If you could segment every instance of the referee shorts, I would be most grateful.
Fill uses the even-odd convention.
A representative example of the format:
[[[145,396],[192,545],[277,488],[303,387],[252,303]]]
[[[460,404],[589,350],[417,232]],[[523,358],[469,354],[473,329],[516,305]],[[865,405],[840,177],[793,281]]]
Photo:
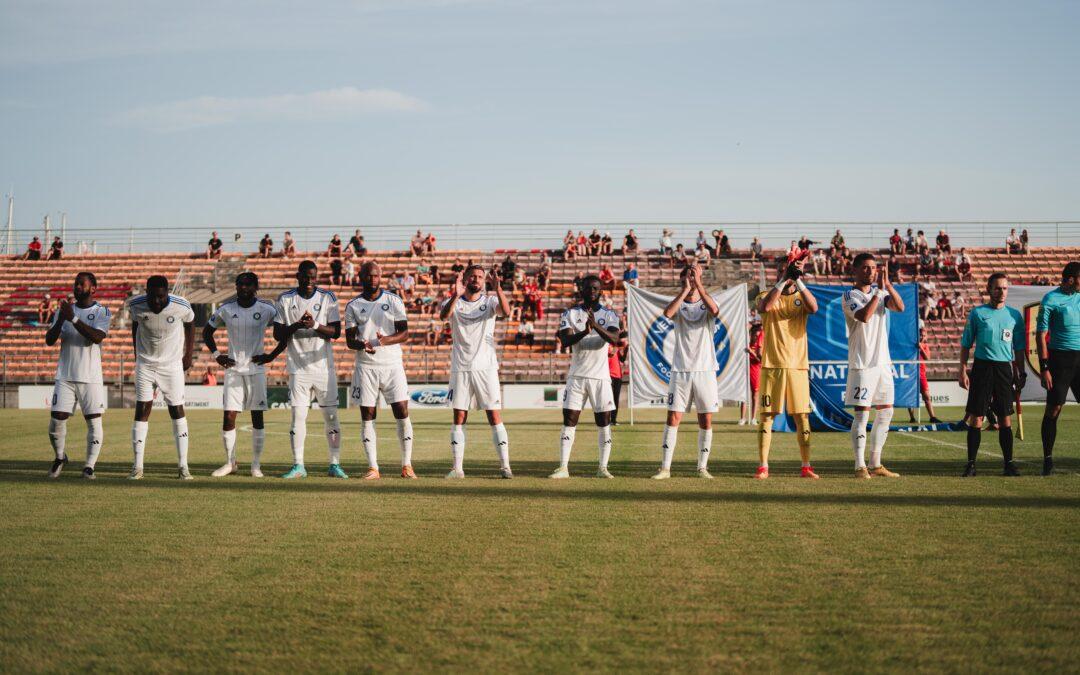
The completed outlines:
[[[994,361],[975,359],[969,374],[970,380],[966,413],[978,417],[985,417],[988,410],[992,410],[999,418],[1013,414],[1014,389],[1013,384],[1013,364],[1009,361]]]
[[[1048,368],[1052,378],[1052,387],[1048,393],[1046,402],[1048,406],[1059,406],[1065,404],[1070,388],[1076,400],[1080,401],[1080,351],[1049,350]]]

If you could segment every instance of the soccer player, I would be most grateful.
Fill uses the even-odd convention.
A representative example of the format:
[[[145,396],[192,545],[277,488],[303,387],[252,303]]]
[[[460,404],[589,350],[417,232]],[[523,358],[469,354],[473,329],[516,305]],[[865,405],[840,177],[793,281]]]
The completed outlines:
[[[501,478],[511,479],[513,475],[510,467],[507,433],[501,419],[501,396],[494,342],[495,316],[503,318],[509,315],[510,306],[501,286],[501,280],[494,268],[491,274],[495,293],[494,297],[485,291],[487,275],[480,265],[471,265],[455,278],[449,297],[440,310],[440,319],[450,323],[452,334],[450,389],[450,399],[453,410],[453,424],[451,432],[451,448],[453,467],[446,478],[464,478],[463,461],[465,442],[464,426],[467,420],[468,410],[474,407],[484,409],[492,429],[493,440],[499,460]]]
[[[346,340],[349,348],[356,351],[354,371],[351,384],[351,397],[360,408],[362,423],[362,441],[369,467],[363,478],[369,480],[380,478],[378,463],[375,422],[380,392],[390,405],[397,424],[397,434],[401,449],[402,478],[416,479],[416,475],[411,465],[413,431],[408,409],[408,386],[403,364],[401,344],[408,339],[408,325],[405,305],[400,297],[380,287],[381,269],[377,262],[368,261],[361,266],[359,274],[362,291],[360,295],[349,302],[345,311]]]
[[[625,343],[626,332],[620,330],[620,318],[618,313],[601,305],[602,283],[598,276],[590,274],[583,278],[578,289],[581,302],[562,312],[557,336],[564,348],[573,348],[563,398],[563,426],[560,443],[560,466],[550,477],[554,479],[570,478],[568,464],[581,411],[587,400],[593,410],[595,422],[598,428],[599,463],[597,477],[613,478],[607,467],[612,445],[611,414],[616,408],[608,361],[608,346],[622,347]]]
[[[188,301],[183,298],[169,293],[167,279],[159,274],[147,278],[145,294],[131,298],[127,303],[132,325],[132,336],[136,358],[134,377],[136,401],[132,438],[134,462],[129,478],[135,480],[143,478],[145,445],[148,432],[148,423],[156,390],[160,391],[172,421],[174,439],[178,457],[179,479],[192,480],[188,465],[188,426],[184,410],[185,372],[191,368],[194,343],[194,313]]]
[[[976,460],[981,440],[981,426],[989,408],[993,408],[1000,424],[998,436],[1003,456],[1005,476],[1020,476],[1013,459],[1013,439],[1011,427],[1011,417],[1013,410],[1014,387],[1022,388],[1025,380],[1024,361],[1026,346],[1024,321],[1019,311],[1005,305],[1008,291],[1008,279],[1004,273],[994,273],[988,278],[987,287],[990,302],[972,309],[961,337],[959,384],[961,388],[969,391],[965,421],[967,428],[967,464],[963,473],[964,477],[976,476]],[[974,361],[969,375],[967,364],[974,345]]]
[[[68,460],[65,449],[67,420],[78,405],[82,412],[87,425],[86,446],[86,460],[82,473],[85,479],[95,479],[95,466],[103,442],[102,415],[106,405],[106,394],[103,385],[100,344],[107,335],[111,318],[109,310],[94,300],[97,284],[96,276],[88,271],[76,274],[73,287],[74,305],[62,299],[52,325],[45,334],[45,345],[52,346],[60,340],[60,354],[57,365],[49,426],[49,437],[55,456],[48,477],[57,479]]]
[[[695,264],[683,269],[680,276],[682,287],[680,291],[664,310],[664,316],[674,323],[674,348],[668,390],[668,413],[662,441],[662,463],[660,469],[652,478],[659,480],[670,478],[670,469],[677,439],[678,426],[684,412],[689,412],[691,405],[696,408],[698,420],[698,447],[697,476],[712,479],[707,468],[713,432],[711,428],[712,416],[719,408],[717,377],[718,366],[714,343],[715,321],[720,309],[702,285],[700,268]]]
[[[802,462],[801,477],[813,479],[819,478],[810,465],[810,432],[809,419],[810,407],[807,320],[818,308],[817,300],[801,280],[804,259],[790,261],[773,289],[758,295],[758,310],[762,317],[764,344],[762,364],[759,436],[758,440],[760,462],[754,478],[765,479],[769,477],[768,461],[774,417],[784,409],[795,418],[798,445]]]
[[[853,261],[854,286],[845,292],[842,300],[849,340],[846,404],[854,407],[853,419],[850,432],[855,459],[855,476],[859,479],[869,479],[873,476],[896,478],[900,476],[881,465],[881,456],[893,414],[894,388],[891,357],[889,351],[888,311],[904,312],[904,302],[889,279],[885,267],[879,267],[872,253],[860,253]],[[871,435],[871,456],[868,470],[865,455],[870,408],[877,409]]]
[[[208,321],[203,331],[203,341],[218,364],[224,369],[222,436],[227,462],[211,474],[215,477],[223,477],[237,472],[236,445],[236,419],[239,412],[249,410],[251,415],[253,451],[250,473],[254,477],[261,478],[261,456],[265,443],[264,412],[267,408],[267,391],[264,365],[274,360],[285,348],[285,344],[279,342],[270,354],[264,353],[264,339],[267,328],[271,326],[276,316],[276,310],[273,305],[257,297],[259,282],[254,272],[243,272],[235,278],[236,298],[221,305]],[[223,325],[227,328],[228,350],[225,354],[219,352],[214,336],[215,331]]]
[[[289,393],[292,416],[290,434],[294,465],[282,477],[288,479],[305,478],[307,474],[304,463],[304,448],[307,431],[307,417],[313,397],[322,411],[329,452],[328,476],[335,478],[349,478],[340,465],[340,426],[338,416],[338,394],[332,342],[340,336],[341,320],[336,297],[331,291],[316,287],[317,267],[313,261],[304,260],[297,266],[297,288],[282,293],[277,299],[274,323],[274,338],[287,344],[287,371],[289,375]]]
[[[1080,400],[1080,262],[1072,261],[1063,268],[1060,287],[1046,294],[1041,302],[1037,320],[1036,340],[1041,374],[1041,383],[1048,393],[1041,430],[1044,456],[1042,475],[1051,475],[1053,471],[1053,460],[1052,455],[1057,433],[1057,421],[1070,388],[1076,398]],[[1048,330],[1050,334],[1048,345],[1046,334]]]

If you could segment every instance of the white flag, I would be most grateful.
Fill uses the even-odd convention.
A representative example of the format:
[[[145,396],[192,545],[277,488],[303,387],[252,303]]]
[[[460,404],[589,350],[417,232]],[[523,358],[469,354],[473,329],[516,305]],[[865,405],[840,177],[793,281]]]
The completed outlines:
[[[666,406],[670,368],[674,345],[672,334],[674,323],[663,315],[663,311],[673,298],[632,286],[627,286],[630,357],[633,384],[631,406]],[[747,340],[748,305],[746,284],[741,285],[711,295],[719,308],[719,314],[715,322],[714,340],[719,368],[717,372],[717,384],[720,399],[749,402]]]

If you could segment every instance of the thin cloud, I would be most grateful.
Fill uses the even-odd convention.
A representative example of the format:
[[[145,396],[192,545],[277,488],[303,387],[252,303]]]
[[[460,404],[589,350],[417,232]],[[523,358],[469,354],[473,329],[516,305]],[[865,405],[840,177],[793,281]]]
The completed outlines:
[[[120,114],[115,120],[120,124],[165,133],[242,122],[284,121],[317,121],[341,119],[376,113],[411,113],[425,110],[429,106],[422,100],[393,90],[383,89],[361,89],[348,86],[338,88],[298,94],[285,94],[262,97],[218,97],[206,96],[131,109]]]

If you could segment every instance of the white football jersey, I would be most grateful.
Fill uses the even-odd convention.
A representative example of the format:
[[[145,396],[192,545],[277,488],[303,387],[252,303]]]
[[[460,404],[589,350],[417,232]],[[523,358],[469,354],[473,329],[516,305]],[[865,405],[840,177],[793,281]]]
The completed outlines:
[[[251,361],[252,357],[266,352],[264,344],[266,330],[273,322],[277,314],[275,306],[258,298],[250,307],[244,308],[235,299],[221,305],[207,322],[214,328],[225,326],[228,334],[228,355],[237,363],[230,370],[240,375],[264,373],[264,366]]]
[[[331,341],[323,338],[312,329],[299,329],[290,338],[287,349],[287,373],[326,374],[334,371],[334,361]],[[310,298],[303,298],[295,288],[278,296],[276,306],[277,316],[274,322],[287,326],[297,322],[305,313],[309,313],[320,326],[340,321],[340,314],[336,297],[330,290],[316,288]]]
[[[155,313],[150,309],[146,295],[136,296],[129,300],[128,305],[132,323],[138,325],[135,344],[136,362],[154,366],[173,366],[180,370],[184,351],[185,338],[183,324],[194,322],[194,313],[189,302],[181,297],[169,294],[169,302],[160,312]]]
[[[395,333],[395,322],[407,320],[406,309],[401,297],[383,289],[374,300],[368,300],[361,295],[350,301],[346,307],[344,320],[346,328],[358,327],[357,335],[360,340],[373,340],[377,334],[385,337]],[[380,366],[402,364],[402,349],[400,344],[376,347],[373,354],[363,350],[356,351],[356,366],[358,370],[362,364]]]
[[[65,322],[60,333],[60,352],[55,377],[56,381],[63,381],[98,384],[102,384],[101,346],[88,340],[69,322]],[[80,321],[95,329],[108,333],[111,317],[109,309],[95,302],[90,308],[83,309],[73,304],[72,309]],[[58,310],[53,324],[60,319]]]
[[[715,372],[718,368],[714,342],[716,317],[710,313],[704,302],[700,300],[694,303],[682,303],[673,319],[674,327],[673,331],[674,347],[671,370],[675,372]]]
[[[863,369],[892,365],[889,350],[888,323],[888,312],[884,296],[879,302],[875,313],[864,323],[854,318],[854,313],[867,305],[879,290],[873,285],[867,294],[855,287],[845,292],[842,299],[845,318],[849,336],[848,363],[849,369]]]
[[[497,297],[482,292],[475,300],[469,301],[463,296],[457,299],[449,318],[452,332],[451,372],[462,372],[492,369],[497,369],[498,365],[495,350],[494,336],[498,303]]]
[[[600,379],[608,379],[610,375],[608,364],[608,343],[592,330],[587,336],[572,346],[572,353],[567,378],[578,377]],[[558,330],[570,329],[576,334],[586,329],[588,312],[583,306],[579,305],[565,310],[561,316]],[[596,323],[603,329],[614,328],[617,336],[620,324],[618,313],[604,306],[594,312]]]

